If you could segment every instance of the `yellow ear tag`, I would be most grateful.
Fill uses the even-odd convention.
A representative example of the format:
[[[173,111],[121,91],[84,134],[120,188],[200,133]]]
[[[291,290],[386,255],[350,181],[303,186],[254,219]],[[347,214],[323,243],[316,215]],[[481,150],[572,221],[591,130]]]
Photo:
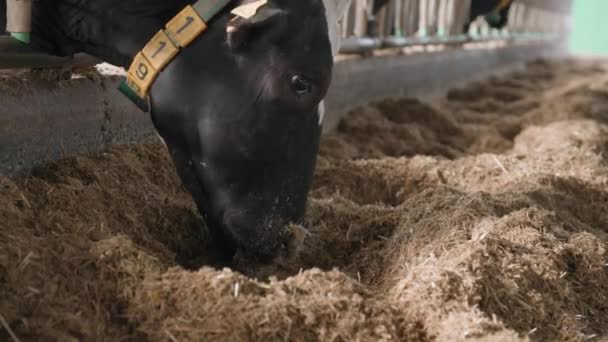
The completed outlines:
[[[252,17],[257,13],[258,9],[264,5],[266,5],[268,0],[259,0],[243,5],[239,6],[235,8],[230,12],[233,14],[239,16],[243,18],[248,19]]]

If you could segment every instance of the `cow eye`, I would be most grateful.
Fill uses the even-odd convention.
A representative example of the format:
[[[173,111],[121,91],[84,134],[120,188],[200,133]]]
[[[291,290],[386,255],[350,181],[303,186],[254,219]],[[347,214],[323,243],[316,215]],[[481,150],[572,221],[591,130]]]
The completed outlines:
[[[291,82],[291,86],[295,92],[299,95],[304,95],[308,94],[312,92],[312,83],[301,75],[293,75],[290,81]]]

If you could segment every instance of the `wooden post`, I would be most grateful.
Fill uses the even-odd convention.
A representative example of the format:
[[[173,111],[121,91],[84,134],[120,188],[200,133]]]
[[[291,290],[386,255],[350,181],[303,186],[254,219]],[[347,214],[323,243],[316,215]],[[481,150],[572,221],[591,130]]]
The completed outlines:
[[[354,33],[353,35],[357,37],[361,37],[365,36],[366,32],[367,20],[366,16],[367,2],[366,0],[355,0],[354,3],[355,8],[354,25]]]
[[[438,0],[429,0],[428,5],[429,6],[427,10],[428,19],[427,24],[427,31],[430,36],[436,36],[438,27],[437,8],[438,10]]]
[[[392,11],[392,1],[388,1],[390,2],[385,6],[377,13],[376,18],[376,22],[377,28],[376,32],[377,34],[377,38],[382,38],[387,36],[391,34],[392,27],[393,22],[391,21]]]
[[[351,2],[349,9],[347,10],[345,15],[342,19],[342,31],[341,29],[342,38],[346,38],[352,36],[353,32],[354,13],[354,9],[355,5]]]
[[[11,33],[13,37],[28,44],[30,39],[29,34],[31,31],[31,0],[7,0],[7,24],[6,31]]]
[[[393,3],[393,30],[392,34],[395,36],[399,37],[403,37],[404,35],[404,29],[402,24],[403,20],[403,2],[407,0],[394,0]]]
[[[407,28],[406,31],[406,36],[409,37],[416,35],[420,29],[420,9],[421,5],[420,0],[407,0],[409,6],[406,8],[404,8],[405,14],[407,18],[406,21]]]
[[[449,0],[440,0],[439,3],[438,13],[437,20],[438,24],[437,33],[438,36],[445,36],[449,34],[450,21],[452,17],[450,10],[451,10],[451,5]]]
[[[452,10],[450,13],[452,17],[450,31],[450,35],[460,35],[463,33],[462,31],[466,23],[469,19],[469,15],[471,3],[470,0],[453,0],[452,5]]]
[[[431,0],[420,0],[419,15],[418,36],[422,38],[427,36],[428,34],[428,19],[429,1]]]

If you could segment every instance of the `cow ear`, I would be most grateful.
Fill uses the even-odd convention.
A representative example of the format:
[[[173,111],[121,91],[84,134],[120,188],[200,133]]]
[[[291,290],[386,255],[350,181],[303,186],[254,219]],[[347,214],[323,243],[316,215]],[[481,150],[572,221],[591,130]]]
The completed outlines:
[[[232,13],[236,15],[234,19],[229,22],[227,26],[227,43],[230,49],[236,52],[242,51],[262,40],[271,40],[279,34],[285,29],[287,12],[265,1],[258,1],[248,4],[251,5],[261,2],[265,3],[256,8],[252,7],[241,9],[247,5],[235,8]]]

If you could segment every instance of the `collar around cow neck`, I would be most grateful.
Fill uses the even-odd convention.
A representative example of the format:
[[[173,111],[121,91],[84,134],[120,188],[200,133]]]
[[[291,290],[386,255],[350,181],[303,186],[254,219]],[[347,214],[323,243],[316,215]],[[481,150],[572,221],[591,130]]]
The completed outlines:
[[[212,19],[233,0],[200,0],[192,5],[188,5],[167,23],[165,27],[157,32],[154,36],[134,58],[126,75],[119,87],[120,91],[145,112],[150,112],[149,91],[158,74],[174,59],[181,49],[186,47],[199,36],[206,31],[208,22]]]
[[[506,8],[513,0],[500,0],[500,1],[497,6],[495,10],[496,11],[500,11]]]

